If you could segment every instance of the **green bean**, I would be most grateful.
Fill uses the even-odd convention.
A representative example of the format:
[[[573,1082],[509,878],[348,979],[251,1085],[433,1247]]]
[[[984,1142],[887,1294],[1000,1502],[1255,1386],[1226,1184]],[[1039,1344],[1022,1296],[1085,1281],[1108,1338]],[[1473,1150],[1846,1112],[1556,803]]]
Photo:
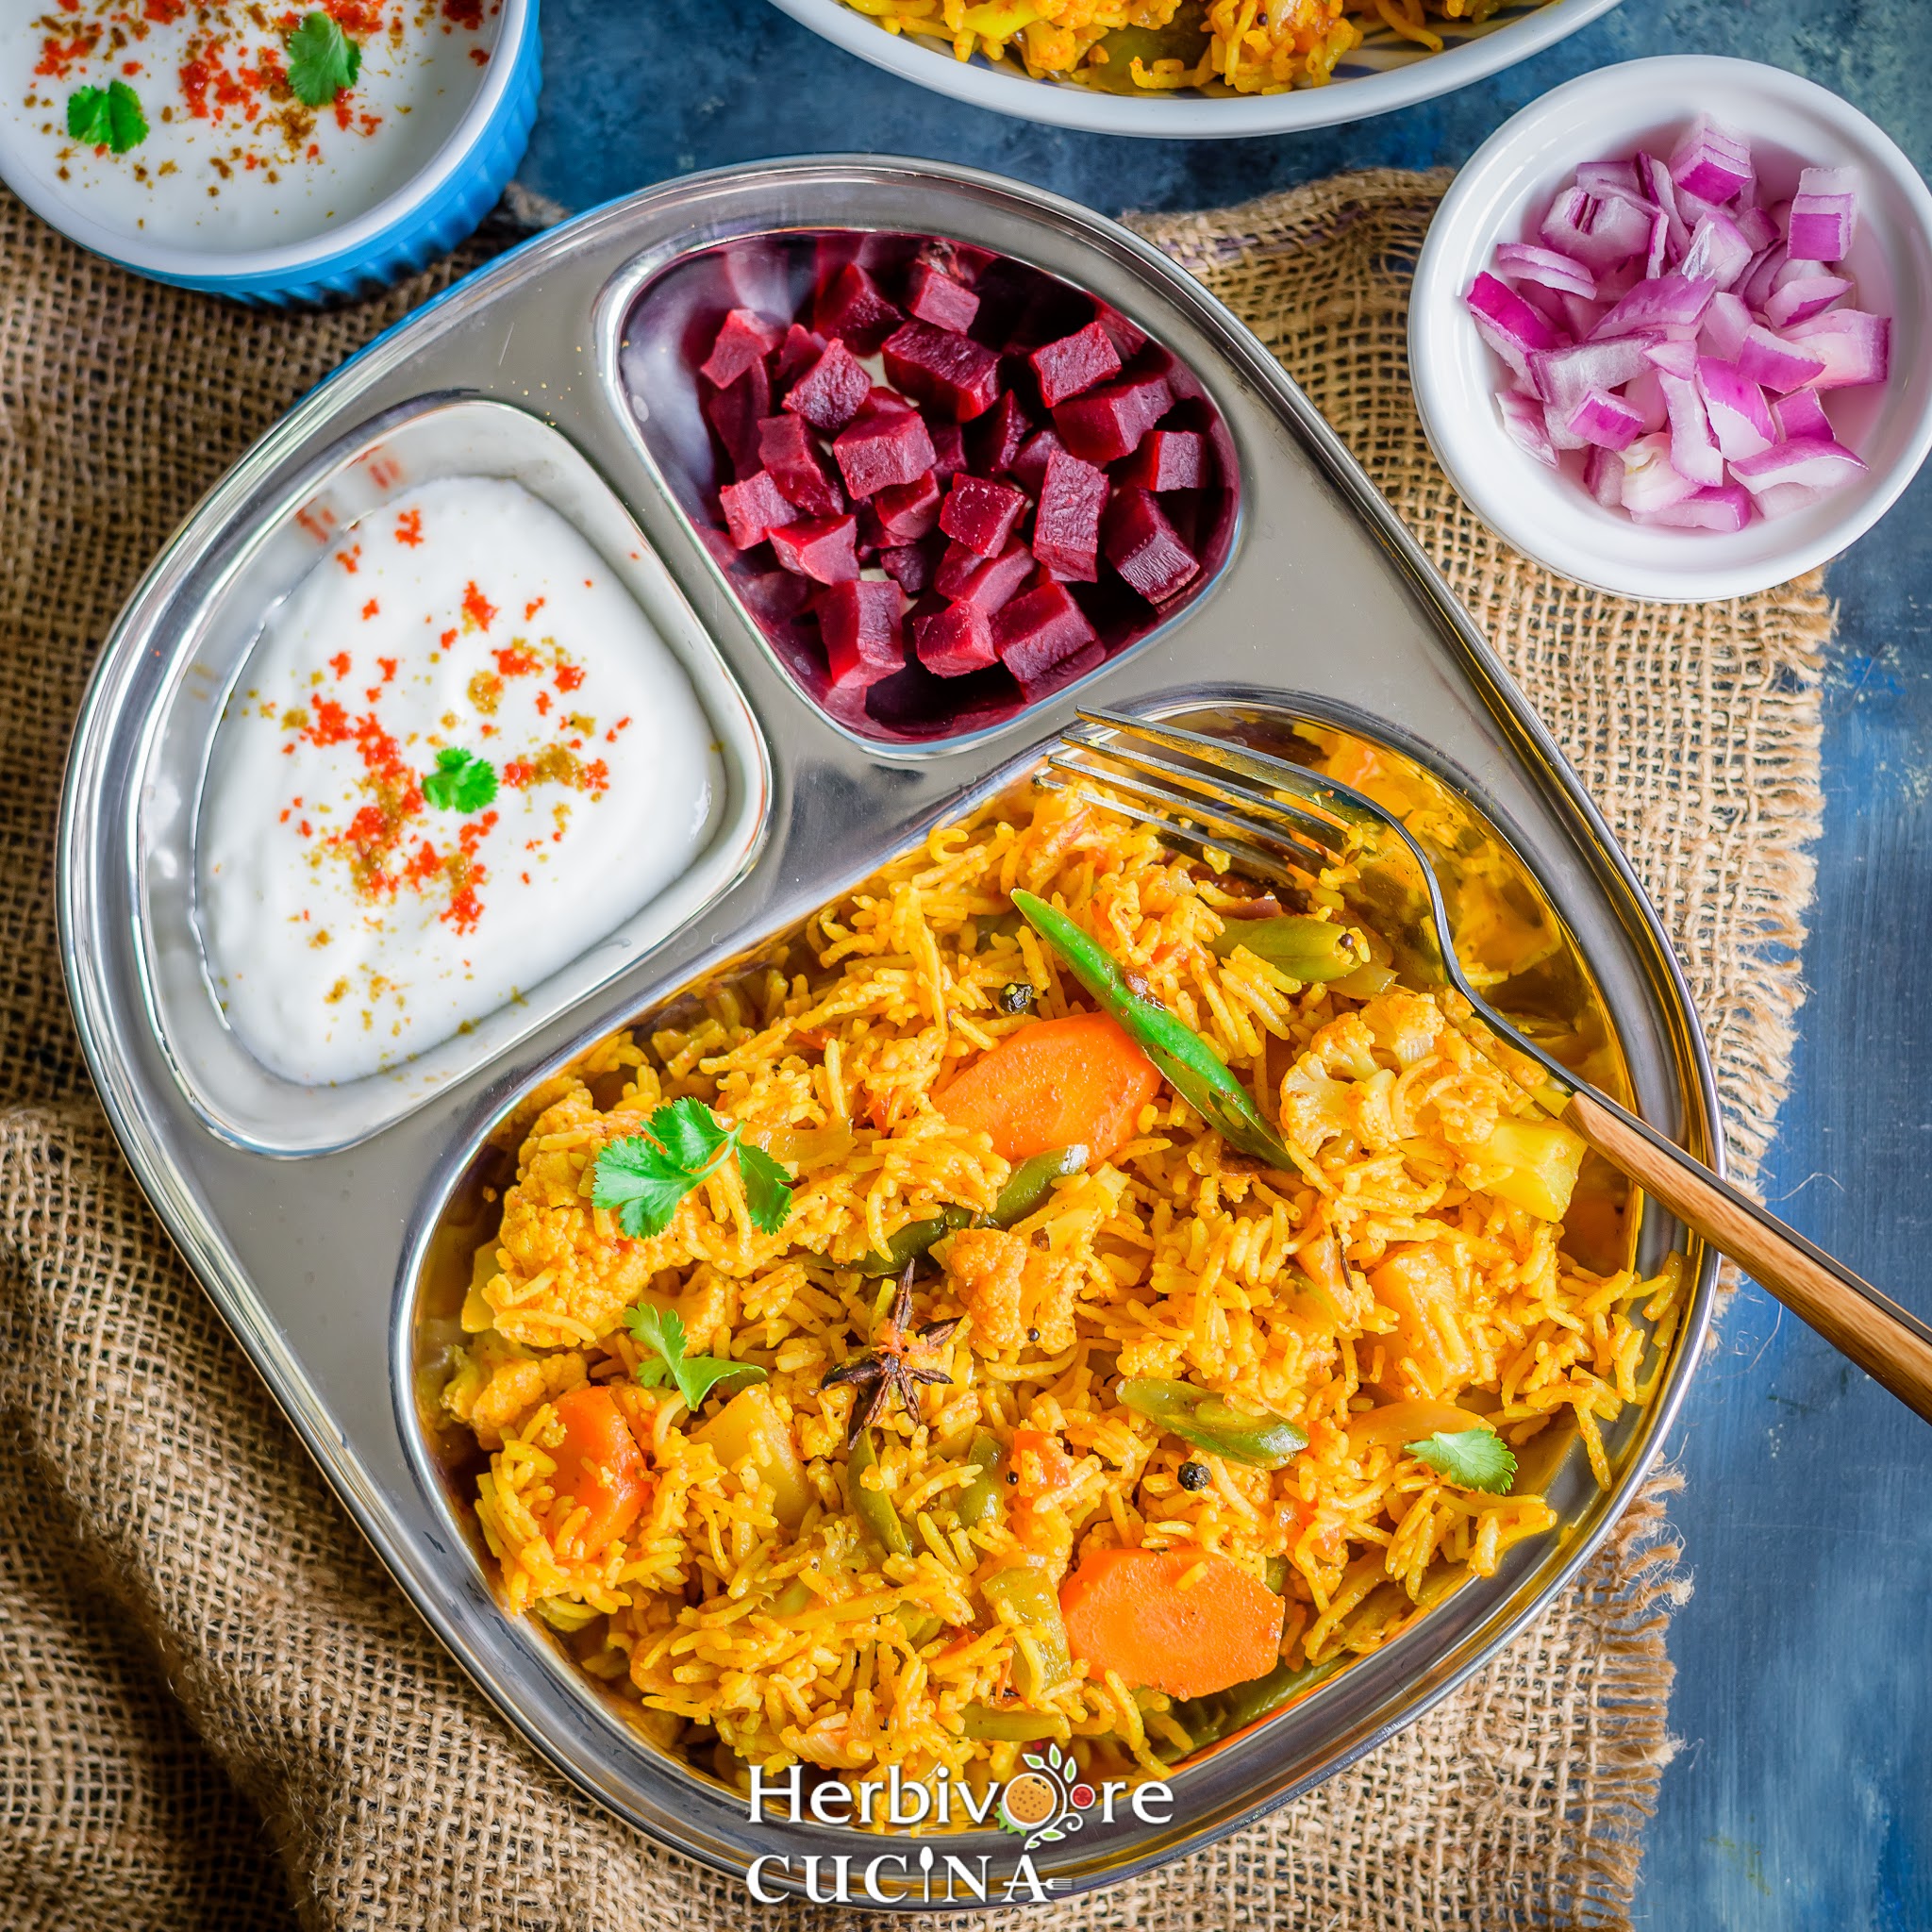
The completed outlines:
[[[967,1705],[962,1714],[964,1734],[969,1739],[1001,1741],[1038,1741],[1059,1736],[1064,1727],[1064,1722],[1050,1715],[1019,1710],[1002,1710],[981,1704]]]
[[[1177,1093],[1234,1147],[1274,1169],[1293,1173],[1292,1157],[1239,1081],[1203,1040],[1149,996],[1133,991],[1114,958],[1068,917],[1028,891],[1015,891],[1013,903],[1058,954],[1081,985],[1127,1031]]]
[[[1266,1587],[1274,1593],[1280,1594],[1284,1591],[1291,1571],[1290,1559],[1282,1554],[1267,1557],[1265,1577]]]
[[[891,1498],[883,1491],[868,1488],[862,1479],[866,1473],[879,1466],[870,1429],[862,1429],[853,1444],[848,1461],[847,1483],[849,1504],[861,1525],[887,1553],[908,1556],[912,1547],[908,1530]]]
[[[884,1249],[866,1254],[858,1264],[860,1274],[871,1278],[897,1276],[910,1261],[924,1254],[948,1233],[972,1224],[974,1218],[971,1210],[948,1205],[939,1216],[906,1224],[889,1239]]]
[[[1120,1384],[1120,1397],[1127,1406],[1189,1442],[1234,1461],[1260,1468],[1278,1469],[1307,1445],[1307,1433],[1273,1412],[1248,1413],[1235,1407],[1221,1397],[1182,1381],[1132,1378]]]
[[[1219,1741],[1277,1709],[1339,1668],[1341,1658],[1331,1658],[1317,1664],[1291,1667],[1284,1661],[1260,1677],[1216,1693],[1174,1704],[1171,1716],[1191,1738],[1195,1750]]]
[[[1091,1158],[1087,1147],[1076,1144],[1034,1155],[1014,1168],[997,1198],[990,1218],[993,1225],[1006,1229],[1031,1215],[1045,1202],[1055,1183],[1083,1171]]]
[[[909,1604],[901,1603],[893,1613],[904,1628],[909,1643],[915,1650],[931,1640],[943,1626],[943,1620],[935,1614]]]
[[[974,1437],[968,1461],[978,1472],[972,1483],[959,1492],[953,1510],[961,1528],[973,1528],[997,1511],[1000,1487],[998,1474],[1001,1452],[997,1439],[983,1430]]]
[[[1368,963],[1358,967],[1345,975],[1329,982],[1333,990],[1353,998],[1369,999],[1384,991],[1397,982],[1397,974],[1391,966]]]
[[[1015,1687],[1029,1703],[1037,1704],[1071,1679],[1072,1671],[1066,1632],[1057,1591],[1041,1571],[1020,1564],[996,1573],[981,1585],[982,1592],[995,1610],[1008,1609],[1020,1625],[1014,1646],[1013,1677]]]
[[[1369,948],[1359,934],[1347,925],[1306,915],[1285,915],[1256,920],[1229,921],[1208,944],[1216,956],[1225,959],[1238,948],[1244,948],[1291,978],[1307,984],[1337,981],[1370,963]]]

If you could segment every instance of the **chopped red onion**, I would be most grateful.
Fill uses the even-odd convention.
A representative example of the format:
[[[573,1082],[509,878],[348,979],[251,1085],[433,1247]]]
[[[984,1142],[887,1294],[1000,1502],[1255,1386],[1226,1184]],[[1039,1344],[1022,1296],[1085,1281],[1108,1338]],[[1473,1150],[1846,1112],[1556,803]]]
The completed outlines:
[[[1749,149],[1740,136],[1704,116],[1699,116],[1672,153],[1668,170],[1674,186],[1709,202],[1722,203],[1731,200],[1754,177]]]
[[[1593,501],[1645,525],[1735,533],[1752,520],[1800,507],[1864,473],[1864,464],[1839,441],[1821,392],[1889,379],[1890,319],[1856,308],[1857,289],[1840,265],[1856,233],[1857,180],[1852,169],[1806,168],[1790,202],[1766,199],[1746,142],[1703,115],[1672,145],[1667,161],[1653,154],[1583,163],[1547,208],[1535,239],[1503,243],[1465,297],[1476,327],[1514,377],[1497,399],[1507,431],[1534,458],[1581,480]]]

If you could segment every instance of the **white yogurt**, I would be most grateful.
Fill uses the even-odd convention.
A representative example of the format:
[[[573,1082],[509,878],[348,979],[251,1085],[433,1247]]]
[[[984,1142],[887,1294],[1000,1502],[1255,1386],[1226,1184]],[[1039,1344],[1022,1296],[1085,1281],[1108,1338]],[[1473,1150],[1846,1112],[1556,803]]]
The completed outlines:
[[[216,996],[238,1037],[265,1066],[305,1085],[350,1081],[418,1054],[509,1002],[584,953],[681,875],[699,853],[723,796],[723,771],[712,729],[681,666],[601,558],[559,514],[510,481],[463,477],[424,485],[341,532],[292,593],[271,612],[218,728],[196,825],[198,915]]]
[[[314,9],[308,4],[266,8],[231,0],[9,0],[0,10],[0,112],[8,121],[5,146],[56,192],[116,233],[166,244],[238,252],[308,242],[366,212],[424,169],[459,124],[493,55],[501,0],[331,0],[330,8],[362,53],[355,86],[325,108],[305,107],[287,83],[284,25]],[[146,138],[121,155],[76,142],[67,132],[67,103],[76,89],[121,81],[137,92],[149,127]]]

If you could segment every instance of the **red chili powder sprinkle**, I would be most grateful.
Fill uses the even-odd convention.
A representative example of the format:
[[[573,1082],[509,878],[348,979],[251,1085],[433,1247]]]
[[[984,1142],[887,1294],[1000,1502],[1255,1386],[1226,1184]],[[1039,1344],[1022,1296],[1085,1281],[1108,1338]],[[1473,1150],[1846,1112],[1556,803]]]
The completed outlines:
[[[336,560],[341,563],[347,573],[353,575],[358,573],[360,549],[359,543],[355,543],[342,550],[336,553]]]
[[[351,666],[351,658],[348,652],[339,652],[327,660],[334,675],[339,679],[346,676]]]
[[[487,630],[498,611],[483,596],[475,581],[471,580],[466,587],[461,607],[465,629]]]
[[[524,613],[526,623],[534,618],[537,612],[544,606],[547,600],[543,595],[540,595],[525,605]]]
[[[83,34],[69,42],[62,42],[52,37],[43,40],[41,58],[34,70],[35,75],[58,79],[65,78],[72,63],[87,59],[92,52],[94,35]]]
[[[142,14],[149,21],[163,25],[170,24],[183,15],[187,9],[187,0],[143,0]]]
[[[509,677],[529,675],[539,669],[539,661],[521,640],[516,640],[509,646],[492,649],[491,654],[501,676]]]
[[[540,715],[547,716],[551,708],[552,701],[549,691],[540,691],[536,698],[536,708]]]
[[[581,668],[570,663],[562,663],[558,666],[555,676],[556,685],[559,691],[569,693],[580,688],[584,682],[586,674]]]
[[[361,615],[363,620],[367,621],[378,614],[378,601],[373,597],[367,601],[362,608]]]
[[[482,0],[442,0],[441,9],[444,17],[457,25],[478,32],[482,25]]]
[[[525,789],[534,779],[534,768],[529,762],[523,760],[508,760],[503,767],[501,775],[503,784],[517,790]]]
[[[416,547],[423,541],[421,509],[411,509],[398,516],[394,536],[397,543],[409,547]]]
[[[455,627],[441,631],[439,641],[442,646],[447,647],[454,644],[457,641],[458,634]]]
[[[399,658],[379,656],[377,661],[382,673],[382,682],[386,684],[393,681],[399,669]]]

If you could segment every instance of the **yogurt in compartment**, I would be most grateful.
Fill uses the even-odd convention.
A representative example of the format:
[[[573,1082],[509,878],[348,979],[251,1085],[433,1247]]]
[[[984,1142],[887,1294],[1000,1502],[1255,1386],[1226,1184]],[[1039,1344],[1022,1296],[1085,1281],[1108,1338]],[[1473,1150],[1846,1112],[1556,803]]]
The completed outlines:
[[[687,871],[706,842],[724,792],[714,732],[682,667],[597,552],[558,513],[513,482],[474,477],[425,483],[333,536],[317,565],[270,614],[217,730],[196,830],[198,916],[215,994],[241,1041],[272,1071],[307,1085],[348,1081],[391,1066],[445,1040],[578,958]]]
[[[0,107],[7,150],[54,190],[113,231],[169,244],[238,252],[307,242],[364,213],[423,170],[457,127],[492,58],[502,0],[326,0],[269,8],[236,0],[14,0],[0,12]],[[293,78],[315,90],[301,68],[304,25],[310,35],[337,30],[358,61],[353,82],[319,106],[302,98]],[[123,141],[142,122],[146,132],[124,150],[71,134],[69,115],[77,93],[85,103],[116,89],[111,127]],[[106,102],[94,134],[110,127]]]

